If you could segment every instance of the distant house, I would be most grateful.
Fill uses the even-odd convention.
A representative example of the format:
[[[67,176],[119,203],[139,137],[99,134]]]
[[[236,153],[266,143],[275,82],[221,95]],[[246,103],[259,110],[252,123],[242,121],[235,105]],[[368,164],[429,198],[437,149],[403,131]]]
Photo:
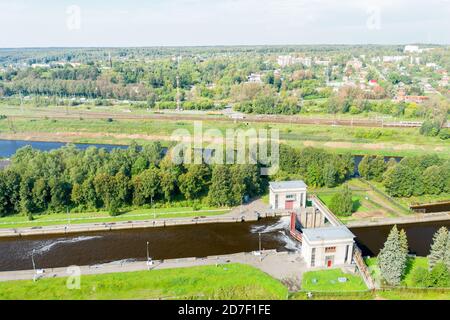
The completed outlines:
[[[404,49],[404,52],[407,53],[419,53],[420,51],[419,46],[415,45],[406,45]]]
[[[248,82],[253,83],[262,83],[262,75],[259,73],[251,73],[248,77]]]
[[[306,207],[306,203],[307,187],[303,181],[299,180],[296,181],[270,182],[269,187],[270,193],[269,195],[270,207],[275,210],[288,210],[304,208]]]

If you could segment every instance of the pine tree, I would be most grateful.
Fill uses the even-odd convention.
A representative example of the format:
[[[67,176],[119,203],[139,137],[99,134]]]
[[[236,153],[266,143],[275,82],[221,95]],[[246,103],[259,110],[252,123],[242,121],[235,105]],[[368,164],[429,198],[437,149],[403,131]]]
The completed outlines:
[[[394,226],[391,231],[385,243],[378,256],[378,262],[382,277],[385,279],[388,284],[393,285],[399,285],[403,274],[406,267],[407,257],[405,253],[404,244],[400,238],[400,234],[396,226]]]
[[[409,254],[408,246],[408,242],[406,232],[405,233],[404,229],[401,229],[399,234],[399,238],[403,253],[407,258],[408,252]]]
[[[449,241],[449,233],[446,227],[442,227],[437,231],[433,237],[433,242],[431,246],[430,253],[428,256],[429,264],[429,268],[432,269],[438,262],[443,262],[449,265],[450,248]]]

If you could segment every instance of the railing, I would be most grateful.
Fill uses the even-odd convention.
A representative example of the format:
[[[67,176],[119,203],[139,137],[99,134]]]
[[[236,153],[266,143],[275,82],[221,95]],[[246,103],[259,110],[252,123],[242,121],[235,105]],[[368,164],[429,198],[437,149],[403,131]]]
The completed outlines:
[[[302,242],[302,233],[298,232],[300,231],[295,230],[291,230],[290,233],[293,238],[300,242]]]
[[[358,246],[355,244],[354,246],[353,259],[356,264],[361,275],[364,281],[369,289],[375,289],[375,284],[365,263],[363,258],[362,253]]]
[[[323,213],[332,224],[334,226],[339,226],[344,224],[328,209],[316,195],[310,195],[310,197],[309,197],[313,204],[315,206]]]

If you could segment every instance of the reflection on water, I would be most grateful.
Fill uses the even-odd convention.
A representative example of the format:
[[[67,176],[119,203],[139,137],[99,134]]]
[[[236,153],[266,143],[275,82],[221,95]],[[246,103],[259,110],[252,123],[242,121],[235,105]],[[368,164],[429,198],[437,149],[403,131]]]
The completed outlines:
[[[263,249],[275,249],[281,251],[295,251],[300,250],[300,244],[291,238],[288,233],[289,217],[278,219],[266,219],[256,222],[190,225],[162,228],[155,228],[101,232],[64,236],[39,236],[27,237],[22,239],[10,238],[0,240],[0,271],[32,269],[31,254],[35,249],[34,256],[37,268],[61,267],[72,265],[92,265],[106,263],[120,263],[124,261],[145,260],[146,256],[146,242],[150,242],[150,256],[154,259],[164,259],[190,257],[201,257],[259,250],[259,234],[261,234],[261,244]],[[444,226],[450,229],[450,221],[401,225],[400,228],[404,228],[408,236],[410,251],[424,257],[428,254],[433,235],[439,227]],[[357,241],[362,250],[364,255],[376,255],[383,245],[392,226],[375,226],[377,227],[354,228],[350,230],[357,236]]]
[[[437,222],[428,222],[400,225],[396,226],[400,229],[404,229],[407,235],[409,248],[410,252],[420,256],[424,256],[428,255],[433,236],[438,229],[443,226],[450,228],[450,221],[439,221]],[[393,226],[377,226],[373,227],[352,228],[351,231],[357,236],[356,240],[362,250],[364,255],[368,255],[373,256],[378,254],[380,249],[382,248],[392,227]]]
[[[13,238],[0,240],[0,270],[32,269],[31,254],[35,248],[35,260],[38,268],[58,267],[73,265],[90,265],[126,259],[146,260],[146,241],[150,242],[150,254],[153,259],[163,259],[189,257],[200,257],[258,250],[259,246],[259,232],[261,232],[262,249],[293,250],[299,249],[286,232],[289,221],[285,219],[266,219],[257,222],[239,223],[205,224],[159,228],[90,233],[82,235],[71,235],[66,237],[56,236],[36,236],[19,239]]]

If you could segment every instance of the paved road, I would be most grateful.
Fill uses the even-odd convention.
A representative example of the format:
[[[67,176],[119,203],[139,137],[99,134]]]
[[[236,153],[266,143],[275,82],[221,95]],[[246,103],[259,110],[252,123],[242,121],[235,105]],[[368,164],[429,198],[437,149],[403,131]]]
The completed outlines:
[[[240,263],[250,265],[256,267],[284,283],[292,290],[298,290],[301,283],[302,274],[307,270],[306,265],[300,254],[301,253],[276,252],[275,250],[268,250],[259,255],[252,253],[241,253],[203,258],[193,258],[173,259],[161,261],[155,261],[150,270],[154,270],[174,268],[181,268],[197,266],[225,264],[230,263]],[[141,271],[149,269],[145,261],[140,261],[136,262],[117,262],[98,265],[80,267],[81,275],[106,274],[111,273]],[[0,272],[0,281],[25,280],[32,280],[35,273],[33,270]],[[70,273],[68,268],[56,268],[52,269],[45,269],[41,278],[68,277]]]

